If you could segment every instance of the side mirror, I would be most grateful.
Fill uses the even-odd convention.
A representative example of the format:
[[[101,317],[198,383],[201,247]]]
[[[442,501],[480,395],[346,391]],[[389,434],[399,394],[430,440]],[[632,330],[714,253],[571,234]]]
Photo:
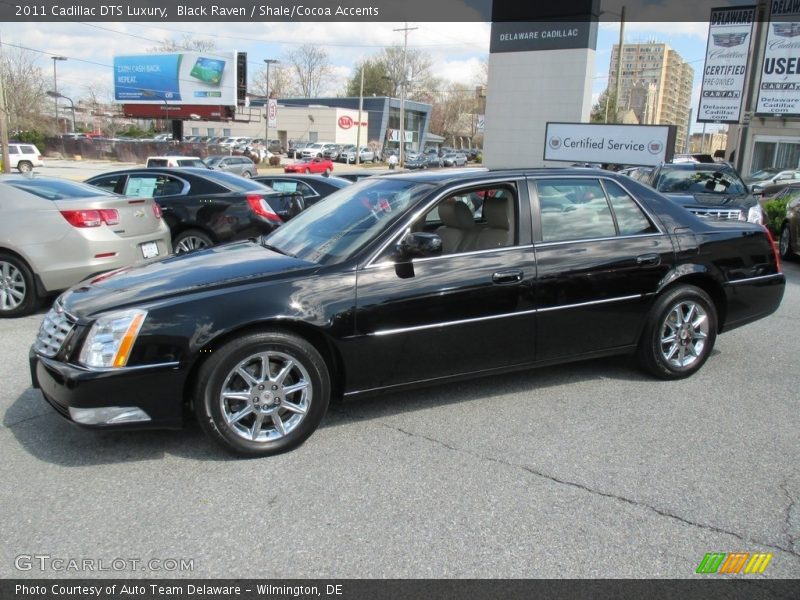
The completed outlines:
[[[437,256],[442,253],[442,241],[440,236],[434,233],[414,232],[409,232],[400,240],[396,246],[396,256],[401,259],[410,259],[416,257],[422,257]]]

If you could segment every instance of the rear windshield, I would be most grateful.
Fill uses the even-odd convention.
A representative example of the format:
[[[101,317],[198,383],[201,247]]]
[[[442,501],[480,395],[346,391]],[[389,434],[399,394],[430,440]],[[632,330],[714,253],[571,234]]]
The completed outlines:
[[[181,167],[191,167],[204,168],[207,166],[202,160],[198,159],[178,159],[177,164]]]
[[[149,159],[147,162],[147,167],[167,167],[168,163],[167,159]]]
[[[93,186],[77,182],[62,180],[36,179],[5,180],[6,184],[48,200],[59,200],[80,199],[100,197],[111,197],[115,195]]]
[[[263,193],[267,191],[271,191],[271,189],[261,183],[233,174],[223,171],[208,170],[202,174],[210,179],[214,180],[233,191],[248,192],[250,191]]]

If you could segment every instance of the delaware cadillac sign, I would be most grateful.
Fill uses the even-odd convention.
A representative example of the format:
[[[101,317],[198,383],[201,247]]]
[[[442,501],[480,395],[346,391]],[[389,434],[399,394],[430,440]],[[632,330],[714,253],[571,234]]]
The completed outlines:
[[[712,8],[709,24],[709,31],[697,122],[738,123],[740,118],[755,12],[755,6],[731,8]]]
[[[552,161],[585,162],[608,164],[641,165],[656,165],[671,160],[673,153],[676,126],[656,126],[561,123],[547,123],[545,139],[544,159]]]
[[[756,115],[785,116],[800,116],[800,0],[773,0],[771,4],[770,18],[764,55],[756,111]]]

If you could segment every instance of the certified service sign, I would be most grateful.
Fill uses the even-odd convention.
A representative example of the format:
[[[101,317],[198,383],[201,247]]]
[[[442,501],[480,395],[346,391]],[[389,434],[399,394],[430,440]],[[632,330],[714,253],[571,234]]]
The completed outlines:
[[[673,153],[675,126],[652,126],[562,123],[548,123],[545,139],[544,159],[552,161],[585,162],[608,164],[641,165],[655,165],[671,160]]]

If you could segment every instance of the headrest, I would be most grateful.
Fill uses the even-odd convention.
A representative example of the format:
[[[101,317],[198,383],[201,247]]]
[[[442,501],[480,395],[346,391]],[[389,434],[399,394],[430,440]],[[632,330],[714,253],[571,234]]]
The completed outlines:
[[[465,203],[452,199],[448,199],[439,205],[439,214],[442,221],[445,226],[461,229],[469,229],[475,226],[473,216],[469,208]]]
[[[508,208],[508,202],[506,198],[491,197],[493,198],[487,198],[483,206],[483,213],[489,227],[508,230],[510,228]]]

